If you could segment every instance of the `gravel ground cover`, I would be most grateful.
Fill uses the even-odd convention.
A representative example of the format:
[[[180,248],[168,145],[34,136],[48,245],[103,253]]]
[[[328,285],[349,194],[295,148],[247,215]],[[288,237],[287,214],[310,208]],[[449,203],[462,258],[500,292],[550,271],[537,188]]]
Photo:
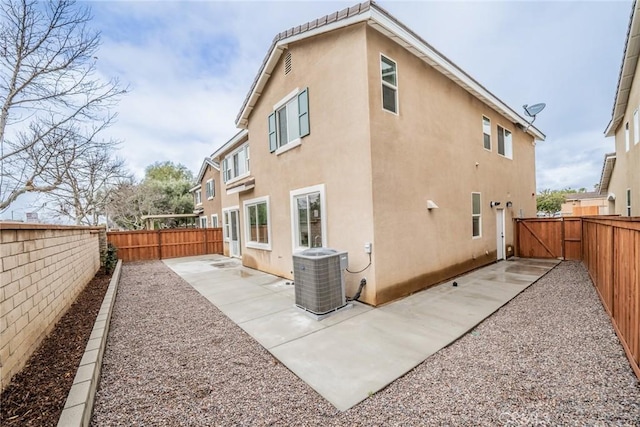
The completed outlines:
[[[331,426],[520,425],[640,426],[640,385],[632,371],[583,265],[565,261],[457,342],[434,355],[386,388],[348,411],[340,412],[282,365],[255,341],[161,262],[125,263],[115,305],[92,422],[93,426],[122,425],[279,425]]]

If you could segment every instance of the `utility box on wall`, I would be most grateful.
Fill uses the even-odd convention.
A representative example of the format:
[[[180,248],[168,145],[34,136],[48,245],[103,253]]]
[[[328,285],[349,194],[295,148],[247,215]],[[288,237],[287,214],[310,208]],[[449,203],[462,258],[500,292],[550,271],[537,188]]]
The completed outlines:
[[[339,309],[346,305],[344,277],[344,272],[348,264],[348,256],[347,252],[326,248],[312,248],[293,255],[295,298],[296,306],[315,315],[323,315]]]

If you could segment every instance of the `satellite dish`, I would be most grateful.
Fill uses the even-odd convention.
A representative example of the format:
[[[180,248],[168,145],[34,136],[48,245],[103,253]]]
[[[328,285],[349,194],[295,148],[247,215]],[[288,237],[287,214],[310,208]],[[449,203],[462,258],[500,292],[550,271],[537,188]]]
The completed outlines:
[[[531,117],[535,118],[538,113],[539,113],[545,108],[546,104],[544,103],[539,103],[531,106],[526,105],[528,104],[523,105],[526,114],[530,117]]]

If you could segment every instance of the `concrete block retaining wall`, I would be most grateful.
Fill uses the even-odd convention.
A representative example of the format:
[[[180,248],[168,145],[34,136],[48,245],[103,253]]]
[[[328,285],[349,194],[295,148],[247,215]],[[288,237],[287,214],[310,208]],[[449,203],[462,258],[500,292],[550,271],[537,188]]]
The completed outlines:
[[[12,377],[22,369],[28,359],[100,268],[99,234],[101,230],[96,228],[58,226],[16,223],[0,223],[0,249],[1,259],[0,284],[0,392],[8,385]]]

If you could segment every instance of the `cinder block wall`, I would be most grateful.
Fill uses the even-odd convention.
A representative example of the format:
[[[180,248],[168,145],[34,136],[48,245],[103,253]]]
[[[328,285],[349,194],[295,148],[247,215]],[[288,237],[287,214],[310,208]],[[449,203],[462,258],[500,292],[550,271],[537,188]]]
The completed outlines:
[[[1,261],[0,286],[0,391],[5,389],[12,377],[22,369],[28,359],[100,268],[99,228],[73,227],[15,223],[0,223],[0,247]]]

